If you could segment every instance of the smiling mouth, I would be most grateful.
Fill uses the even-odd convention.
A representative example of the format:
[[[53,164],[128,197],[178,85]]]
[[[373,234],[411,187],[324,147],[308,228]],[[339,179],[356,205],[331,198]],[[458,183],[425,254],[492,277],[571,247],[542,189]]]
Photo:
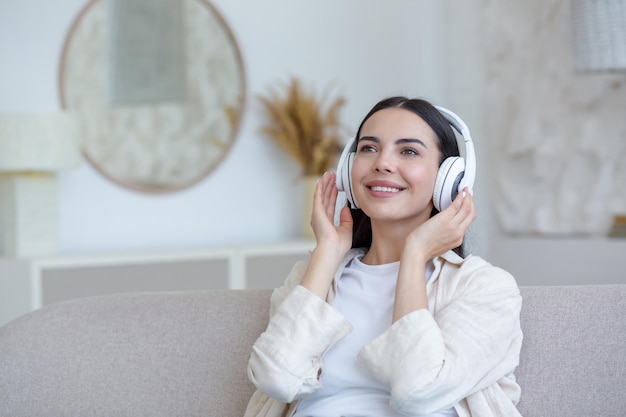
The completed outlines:
[[[377,192],[383,192],[392,193],[396,193],[401,191],[401,189],[397,188],[390,187],[376,186],[371,186],[373,187],[369,187],[372,191]]]

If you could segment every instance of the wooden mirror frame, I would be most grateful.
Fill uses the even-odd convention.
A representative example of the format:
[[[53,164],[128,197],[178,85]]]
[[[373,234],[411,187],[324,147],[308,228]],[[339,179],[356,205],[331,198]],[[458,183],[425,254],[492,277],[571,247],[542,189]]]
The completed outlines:
[[[184,0],[186,24],[185,36],[187,67],[187,101],[183,104],[161,103],[146,105],[112,107],[107,104],[105,92],[104,0],[90,0],[75,19],[64,42],[59,72],[59,83],[61,106],[78,114],[80,135],[83,142],[83,154],[92,166],[110,180],[128,189],[149,193],[161,193],[177,191],[190,187],[208,176],[224,159],[237,137],[244,111],[246,99],[246,80],[243,62],[238,45],[226,22],[215,8],[206,0]]]

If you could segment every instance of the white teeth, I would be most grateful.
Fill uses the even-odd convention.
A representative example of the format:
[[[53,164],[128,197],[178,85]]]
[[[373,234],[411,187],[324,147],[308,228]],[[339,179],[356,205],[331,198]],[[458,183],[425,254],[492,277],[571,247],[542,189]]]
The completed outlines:
[[[386,187],[378,186],[374,186],[370,188],[373,190],[371,191],[380,192],[386,192],[395,193],[400,191],[400,189],[396,188]]]

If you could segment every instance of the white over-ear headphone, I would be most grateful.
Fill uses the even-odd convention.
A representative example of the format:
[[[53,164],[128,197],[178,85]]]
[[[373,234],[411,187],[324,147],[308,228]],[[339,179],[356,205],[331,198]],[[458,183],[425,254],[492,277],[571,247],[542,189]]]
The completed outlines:
[[[439,106],[434,106],[462,136],[465,147],[465,157],[458,156],[446,158],[440,166],[436,180],[433,195],[433,202],[436,209],[441,211],[448,207],[454,199],[466,186],[472,191],[476,173],[476,165],[474,148],[469,129],[462,119],[450,110]],[[352,208],[359,208],[354,193],[351,174],[353,162],[356,155],[357,141],[354,136],[346,145],[338,161],[336,183],[339,191],[344,191]]]

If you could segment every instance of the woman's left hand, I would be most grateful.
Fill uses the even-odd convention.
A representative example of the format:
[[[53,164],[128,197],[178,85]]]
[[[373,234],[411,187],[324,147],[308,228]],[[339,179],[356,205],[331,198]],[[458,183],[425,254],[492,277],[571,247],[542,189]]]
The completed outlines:
[[[459,193],[453,202],[449,207],[432,217],[409,234],[405,246],[405,254],[407,250],[412,254],[420,254],[424,256],[424,260],[431,259],[461,245],[466,231],[476,218],[476,214],[473,201],[473,197],[466,187],[463,192]]]

